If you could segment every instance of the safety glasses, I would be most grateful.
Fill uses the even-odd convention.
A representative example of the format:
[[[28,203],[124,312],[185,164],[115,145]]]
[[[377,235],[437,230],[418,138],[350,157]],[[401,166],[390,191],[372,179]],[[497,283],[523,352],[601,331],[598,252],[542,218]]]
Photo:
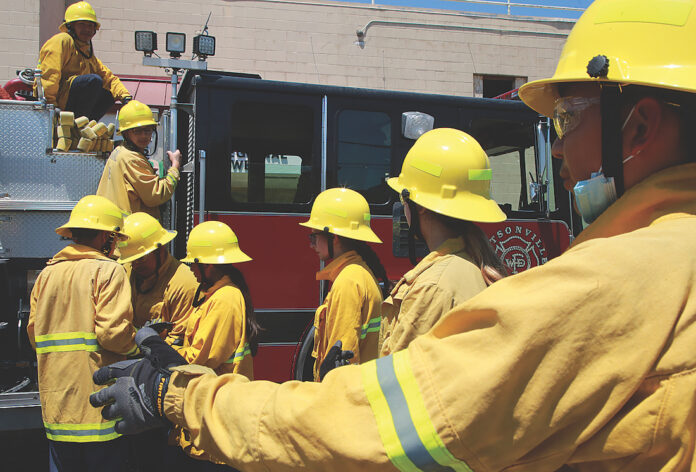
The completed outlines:
[[[582,117],[582,112],[591,106],[600,103],[600,97],[562,97],[557,100],[554,107],[553,118],[554,126],[559,139],[563,139],[567,134],[578,126]]]

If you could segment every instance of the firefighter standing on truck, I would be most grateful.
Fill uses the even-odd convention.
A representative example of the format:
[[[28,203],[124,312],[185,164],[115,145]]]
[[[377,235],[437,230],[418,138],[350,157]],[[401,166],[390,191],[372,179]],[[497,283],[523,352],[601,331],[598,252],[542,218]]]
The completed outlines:
[[[158,366],[175,364],[171,354],[147,358],[127,368],[107,367],[94,374],[99,383],[118,377],[115,384],[91,396],[92,405],[104,405],[105,418],[123,418],[115,427],[120,431],[136,431],[169,421],[191,430],[194,443],[246,472],[307,470],[376,471],[458,470],[579,471],[617,470],[688,471],[696,464],[696,237],[696,160],[691,142],[696,111],[696,48],[696,0],[594,0],[570,32],[553,77],[524,85],[519,93],[523,101],[542,114],[553,117],[559,136],[552,146],[566,189],[575,191],[577,207],[590,224],[565,253],[543,265],[499,281],[445,315],[431,331],[413,341],[407,349],[359,366],[347,366],[330,373],[322,383],[289,383],[250,382],[238,375],[219,376],[182,366],[160,371]],[[128,385],[145,384],[148,401],[139,404],[128,396]]]
[[[319,381],[332,369],[348,361],[337,357],[342,354],[341,348],[352,353],[350,362],[357,364],[377,358],[379,326],[381,322],[380,307],[383,295],[377,282],[378,277],[385,285],[385,293],[389,291],[389,282],[385,270],[374,251],[366,243],[382,243],[370,226],[370,212],[368,202],[358,192],[345,188],[333,188],[320,193],[313,204],[309,220],[299,224],[311,229],[310,244],[321,261],[332,261],[316,274],[317,280],[331,281],[331,287],[323,303],[316,311],[314,321],[314,380]]]
[[[91,376],[100,367],[119,361],[136,352],[129,285],[124,269],[111,259],[117,239],[124,238],[121,212],[113,203],[101,197],[91,195],[81,199],[72,210],[69,221],[55,231],[59,234],[74,241],[51,258],[38,277],[31,294],[31,308],[27,330],[29,339],[37,353],[39,390],[44,424],[49,444],[50,471],[121,471],[124,465],[123,458],[127,450],[124,440],[114,429],[115,421],[105,420],[84,405],[84,399],[96,389]]]
[[[169,252],[167,244],[176,237],[177,232],[173,230],[165,230],[155,218],[143,212],[139,212],[128,216],[124,220],[123,232],[130,238],[117,244],[121,255],[117,262],[130,265],[130,281],[134,316],[133,322],[137,329],[149,323],[156,322],[172,323],[172,327],[168,330],[166,341],[172,345],[182,345],[189,315],[194,310],[193,303],[199,284],[189,267],[175,259]]]
[[[108,198],[128,214],[142,211],[158,219],[160,215],[159,207],[172,197],[180,178],[179,168],[181,155],[179,149],[174,152],[167,151],[171,164],[165,177],[160,179],[145,155],[146,149],[150,142],[157,124],[154,120],[152,112],[148,106],[136,100],[132,100],[120,110],[118,117],[120,134],[124,137],[123,144],[113,150],[107,161],[96,194]]]
[[[248,286],[242,272],[234,265],[252,260],[241,250],[237,237],[231,228],[222,222],[208,221],[198,225],[190,232],[187,243],[187,255],[182,261],[190,265],[200,285],[193,304],[195,308],[188,321],[182,346],[177,351],[188,363],[213,369],[217,374],[237,373],[253,381],[253,358],[257,352],[259,331]],[[192,470],[227,469],[204,461],[223,462],[221,456],[212,456],[193,445],[188,431],[175,427],[170,440],[181,446],[172,449],[166,457],[167,470]],[[182,448],[189,456],[181,453]]]
[[[407,154],[399,176],[388,179],[387,183],[399,193],[409,227],[409,253],[415,265],[415,238],[424,241],[431,252],[399,280],[382,306],[382,328],[380,334],[380,357],[406,348],[416,337],[428,332],[449,310],[479,293],[491,283],[507,275],[507,271],[491,247],[485,234],[474,222],[490,223],[503,221],[507,218],[495,201],[490,198],[490,185],[492,173],[487,155],[476,140],[462,131],[447,128],[432,130],[421,136]]]
[[[94,10],[88,2],[81,1],[67,7],[63,24],[59,28],[61,32],[53,36],[42,46],[39,56],[39,66],[41,70],[42,84],[47,102],[55,105],[62,110],[74,112],[75,116],[86,116],[91,120],[99,120],[114,104],[115,99],[125,104],[132,98],[130,93],[121,82],[94,54],[92,39],[100,27]]]

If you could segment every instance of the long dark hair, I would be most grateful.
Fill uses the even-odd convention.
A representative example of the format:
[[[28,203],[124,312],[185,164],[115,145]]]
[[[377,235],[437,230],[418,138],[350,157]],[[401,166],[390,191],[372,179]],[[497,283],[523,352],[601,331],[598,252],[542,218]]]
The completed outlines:
[[[348,238],[341,238],[344,245],[351,249],[356,251],[365,262],[376,278],[382,282],[381,287],[382,297],[386,298],[389,294],[391,290],[391,283],[388,278],[386,270],[375,252],[366,242]]]
[[[232,264],[225,264],[218,266],[220,271],[229,277],[234,284],[239,288],[243,296],[245,304],[245,314],[246,321],[245,332],[247,341],[250,347],[252,356],[256,355],[258,348],[258,338],[262,328],[257,322],[248,286],[242,272]]]
[[[447,226],[456,230],[459,235],[463,238],[466,245],[467,252],[472,258],[474,262],[480,269],[484,279],[488,285],[507,276],[508,272],[502,261],[495,253],[489,242],[488,238],[481,228],[471,221],[457,219],[440,215],[438,215]]]

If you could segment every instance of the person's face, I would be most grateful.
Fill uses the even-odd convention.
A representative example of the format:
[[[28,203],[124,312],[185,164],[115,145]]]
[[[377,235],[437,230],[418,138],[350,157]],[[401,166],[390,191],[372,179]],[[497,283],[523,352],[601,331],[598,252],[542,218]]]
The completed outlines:
[[[126,130],[124,133],[128,139],[140,149],[145,149],[150,143],[155,129],[151,126],[143,126]]]
[[[145,278],[149,277],[155,273],[157,269],[157,251],[154,251],[140,258],[133,261],[132,266],[133,271],[137,276],[141,278]]]
[[[601,165],[601,117],[599,101],[599,88],[593,84],[572,84],[563,86],[561,90],[562,100],[568,105],[562,108],[566,118],[565,122],[568,126],[562,138],[557,138],[554,142],[552,148],[552,156],[562,161],[560,172],[564,188],[571,192],[576,183],[590,178],[592,173],[598,171]]]
[[[318,258],[322,261],[329,259],[328,242],[327,238],[325,234],[321,232],[313,232],[309,234],[310,246],[317,254]]]
[[[71,23],[73,30],[75,34],[79,40],[84,42],[88,42],[95,36],[96,32],[96,26],[94,22],[88,21],[77,21]]]
[[[193,263],[190,267],[196,278],[199,284],[201,284],[203,280],[203,274],[204,268],[201,264],[197,263]]]

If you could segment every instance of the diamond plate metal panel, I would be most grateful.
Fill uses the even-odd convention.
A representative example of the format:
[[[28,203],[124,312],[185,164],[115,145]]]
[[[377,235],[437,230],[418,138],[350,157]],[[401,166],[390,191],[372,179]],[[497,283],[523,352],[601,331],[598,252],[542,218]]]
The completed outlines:
[[[84,196],[95,193],[106,161],[93,155],[68,153],[56,154],[53,159],[48,158],[38,159],[28,159],[22,156],[0,156],[0,194],[7,193],[10,200],[59,201],[77,201]]]
[[[47,109],[35,109],[33,104],[26,102],[9,103],[3,100],[0,104],[0,193],[4,199],[17,201],[60,202],[75,202],[85,195],[95,193],[104,167],[104,159],[91,154],[75,153],[62,153],[46,154],[46,148],[51,141],[53,122],[52,106]]]
[[[63,240],[54,230],[69,220],[70,211],[53,212],[30,211],[32,212],[0,212],[0,245],[5,251],[2,257],[19,258],[50,258],[69,243],[69,240]]]
[[[52,109],[36,110],[29,102],[12,104],[3,101],[0,105],[0,158],[11,156],[21,156],[25,158],[47,159],[46,150],[50,145],[52,137]]]

